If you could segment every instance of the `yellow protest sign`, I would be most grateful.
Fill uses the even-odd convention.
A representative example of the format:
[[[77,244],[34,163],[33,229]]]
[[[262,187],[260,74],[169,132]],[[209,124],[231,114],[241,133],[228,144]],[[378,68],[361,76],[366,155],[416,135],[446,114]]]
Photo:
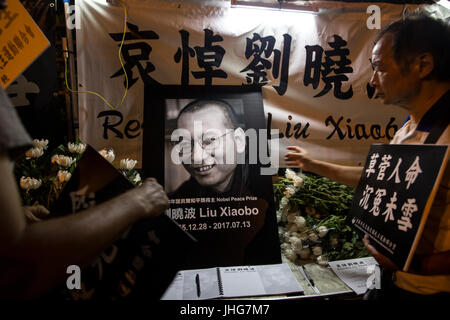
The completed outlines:
[[[20,0],[8,0],[8,5],[6,9],[0,10],[0,83],[3,88],[6,88],[47,48],[50,44],[45,36],[19,1]]]

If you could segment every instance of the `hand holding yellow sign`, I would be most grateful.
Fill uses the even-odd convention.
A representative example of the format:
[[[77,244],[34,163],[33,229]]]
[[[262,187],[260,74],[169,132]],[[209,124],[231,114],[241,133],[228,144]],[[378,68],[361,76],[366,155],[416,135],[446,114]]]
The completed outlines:
[[[7,88],[50,44],[45,36],[19,1],[20,0],[9,0],[7,8],[0,10],[0,83],[3,88]]]

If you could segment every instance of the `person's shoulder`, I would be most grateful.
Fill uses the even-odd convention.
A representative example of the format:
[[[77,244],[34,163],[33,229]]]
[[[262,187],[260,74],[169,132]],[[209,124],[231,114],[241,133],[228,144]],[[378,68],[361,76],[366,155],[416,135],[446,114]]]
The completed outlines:
[[[0,88],[0,153],[8,153],[11,158],[13,159],[25,152],[28,149],[32,147],[32,141],[21,121],[16,111],[4,90]]]

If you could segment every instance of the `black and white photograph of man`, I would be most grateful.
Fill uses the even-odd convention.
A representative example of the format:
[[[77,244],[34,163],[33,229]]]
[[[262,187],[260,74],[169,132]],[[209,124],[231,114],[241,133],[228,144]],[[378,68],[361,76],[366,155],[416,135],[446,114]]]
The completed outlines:
[[[191,177],[185,181],[173,192],[167,188],[171,183],[166,184],[166,190],[172,198],[199,196],[216,196],[228,194],[237,195],[242,194],[242,188],[245,184],[245,157],[246,141],[243,122],[238,118],[242,111],[241,101],[233,101],[240,107],[237,113],[230,103],[221,99],[198,99],[189,103],[181,109],[176,119],[176,126],[178,130],[183,130],[180,137],[181,141],[172,141],[173,147],[170,158],[166,159],[166,165],[170,165],[169,161],[180,160],[184,169]],[[166,170],[166,181],[175,181],[171,176],[174,170]]]
[[[260,145],[266,143],[266,125],[263,102],[261,92],[238,87],[212,87],[207,90],[197,87],[165,86],[157,90],[149,91],[146,108],[145,121],[149,129],[145,134],[144,151],[144,167],[158,175],[156,168],[162,165],[163,186],[169,198],[170,208],[165,213],[198,240],[197,250],[188,258],[185,269],[281,262],[271,176],[261,174]],[[161,125],[160,116],[164,116],[164,129]],[[153,142],[157,137],[161,143],[156,146]],[[165,110],[160,115],[154,110]],[[161,163],[158,157],[164,155]]]

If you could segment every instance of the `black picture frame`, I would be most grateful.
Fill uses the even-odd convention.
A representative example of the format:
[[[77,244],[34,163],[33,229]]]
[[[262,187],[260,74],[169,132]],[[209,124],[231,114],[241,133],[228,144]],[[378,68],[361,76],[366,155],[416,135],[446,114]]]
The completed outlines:
[[[166,126],[166,99],[205,99],[242,100],[244,110],[242,116],[244,128],[266,129],[266,123],[262,96],[260,87],[236,86],[188,86],[166,85],[154,87],[150,86],[145,88],[144,107],[142,172],[144,177],[155,177],[164,187],[165,183],[165,166],[166,142],[170,131]],[[271,175],[261,175],[261,168],[271,165],[258,158],[257,163],[249,164],[249,188],[257,195],[258,199],[264,199],[267,204],[267,210],[264,215],[263,225],[254,238],[246,248],[245,259],[218,260],[202,258],[208,253],[204,250],[204,255],[198,255],[196,260],[189,261],[185,269],[221,266],[242,265],[272,264],[282,262],[279,244],[275,205]],[[195,237],[202,243],[201,235],[194,230],[186,229]],[[235,249],[230,246],[230,250]]]

